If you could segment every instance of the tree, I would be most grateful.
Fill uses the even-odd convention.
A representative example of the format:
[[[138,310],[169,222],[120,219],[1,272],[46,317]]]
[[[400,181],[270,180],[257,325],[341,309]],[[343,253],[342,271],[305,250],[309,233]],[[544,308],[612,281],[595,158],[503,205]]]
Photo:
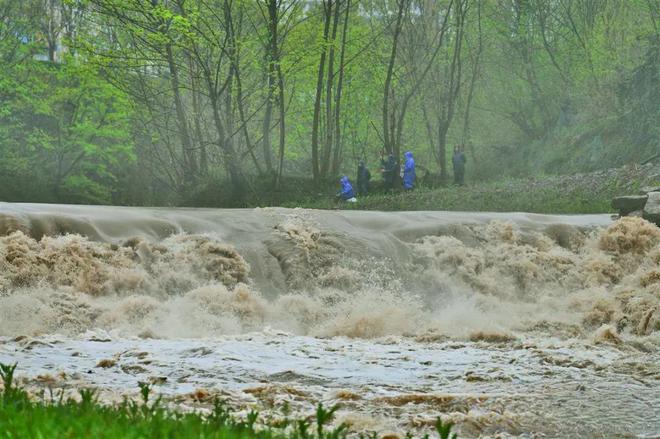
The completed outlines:
[[[269,201],[270,194],[285,195],[288,178],[299,183],[313,178],[316,192],[335,174],[352,172],[358,159],[372,165],[382,151],[399,157],[405,145],[414,151],[421,166],[447,179],[447,145],[455,141],[469,145],[475,178],[611,167],[652,155],[658,143],[655,91],[658,37],[658,5],[650,0],[613,1],[573,0],[324,0],[312,2],[297,0],[0,0],[0,174],[4,178],[1,193],[16,199],[102,202],[231,205]],[[295,190],[310,191],[303,183]]]
[[[281,61],[286,36],[296,26],[296,18],[300,10],[301,2],[294,0],[285,3],[281,0],[264,0],[257,2],[263,20],[266,24],[267,32],[262,44],[264,48],[267,83],[267,93],[262,130],[262,146],[266,167],[269,172],[273,171],[270,137],[273,105],[277,104],[279,115],[279,134],[278,161],[275,182],[276,187],[280,186],[283,172],[286,134],[286,119],[284,77]]]
[[[432,10],[437,12],[430,18],[435,24],[430,28],[417,25],[424,21],[424,14],[429,5],[424,2],[420,2],[415,5],[418,12],[415,16],[410,17],[411,0],[398,0],[394,25],[392,33],[393,43],[388,65],[384,88],[383,109],[383,127],[385,148],[386,152],[393,154],[398,158],[401,154],[401,147],[405,121],[412,98],[416,96],[424,84],[427,77],[435,64],[443,44],[449,18],[452,10],[453,0],[449,1],[446,6],[435,5]],[[399,72],[395,69],[398,52],[402,48],[406,58]],[[394,82],[395,78],[399,80],[395,91]]]
[[[59,66],[38,61],[32,61],[20,68],[23,75],[28,75],[23,84],[6,104],[0,123],[2,127],[2,141],[0,145],[3,181],[18,183],[3,188],[3,196],[9,199],[17,199],[23,185],[35,191],[34,196],[41,201],[108,203],[112,201],[117,182],[116,176],[121,168],[135,159],[130,132],[131,114],[125,96],[102,80],[93,69],[69,63]]]

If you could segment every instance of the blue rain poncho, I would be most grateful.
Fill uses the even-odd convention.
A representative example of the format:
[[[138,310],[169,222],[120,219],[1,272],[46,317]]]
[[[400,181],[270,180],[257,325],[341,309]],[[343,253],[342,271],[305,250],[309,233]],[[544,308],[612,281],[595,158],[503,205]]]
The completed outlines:
[[[404,153],[405,162],[403,173],[403,187],[408,190],[414,188],[416,178],[415,167],[415,163],[412,152],[410,151]]]
[[[341,189],[339,193],[338,194],[339,197],[344,200],[348,200],[354,198],[355,196],[353,188],[348,178],[349,177],[343,176],[340,180],[341,185]]]

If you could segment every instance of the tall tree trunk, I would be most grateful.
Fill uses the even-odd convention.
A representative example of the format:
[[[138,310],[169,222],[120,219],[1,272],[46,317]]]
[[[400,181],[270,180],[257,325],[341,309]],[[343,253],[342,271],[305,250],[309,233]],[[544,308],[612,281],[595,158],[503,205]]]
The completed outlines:
[[[231,143],[227,141],[225,133],[226,133],[224,125],[222,121],[219,105],[219,96],[214,92],[210,97],[214,123],[218,137],[219,148],[222,155],[222,160],[232,185],[232,190],[234,195],[239,198],[244,195],[245,187],[242,174],[240,168],[238,157]]]
[[[272,171],[272,157],[270,137],[270,128],[272,119],[273,95],[272,88],[270,84],[270,73],[267,80],[268,86],[267,101],[265,105],[264,116],[262,127],[262,152],[267,171]]]
[[[323,47],[321,52],[317,78],[317,82],[312,131],[312,166],[313,178],[316,183],[320,180],[319,151],[319,131],[321,104],[323,91],[323,83],[329,31],[332,12],[333,0],[323,0],[324,16]]]
[[[227,38],[228,44],[227,51],[231,62],[230,73],[230,84],[232,79],[235,80],[236,88],[236,95],[235,104],[238,110],[240,125],[240,130],[243,136],[245,143],[257,171],[261,175],[263,172],[261,166],[254,153],[254,148],[249,134],[247,121],[245,115],[242,81],[238,45],[234,20],[231,11],[231,4],[226,2],[224,3],[225,14],[225,20],[227,24]],[[229,122],[233,124],[232,107],[228,101],[227,109],[228,107]],[[228,88],[227,96],[230,100],[232,91],[231,84]],[[229,126],[228,132],[234,133],[233,127]],[[233,138],[227,140],[233,143]],[[270,161],[270,155],[265,159]]]
[[[438,126],[438,147],[437,156],[439,160],[440,172],[440,177],[444,182],[447,178],[448,174],[447,169],[447,150],[446,146],[447,142],[446,138],[449,126],[449,123],[445,120],[440,120]]]
[[[340,58],[339,75],[337,87],[337,91],[335,97],[335,113],[334,117],[335,125],[335,133],[334,140],[335,144],[333,153],[332,168],[332,174],[337,175],[339,171],[341,154],[341,126],[340,122],[341,110],[341,101],[343,89],[343,83],[345,67],[345,56],[348,26],[351,6],[351,0],[347,0],[342,32]]]
[[[331,44],[329,48],[328,63],[328,73],[326,82],[325,111],[326,109],[325,139],[322,157],[321,170],[321,174],[322,178],[326,178],[330,167],[330,160],[333,143],[333,139],[335,132],[334,124],[338,122],[334,120],[333,103],[334,71],[335,45],[340,14],[341,0],[336,0],[332,28]]]
[[[286,129],[285,126],[285,117],[284,84],[283,75],[278,61],[278,63],[276,68],[278,81],[278,96],[279,118],[279,158],[276,182],[276,188],[280,189],[284,162],[285,142]]]
[[[273,105],[275,97],[276,79],[276,65],[278,62],[278,24],[279,20],[278,13],[278,0],[267,0],[268,20],[268,42],[266,48],[266,60],[267,66],[266,70],[267,88],[268,89],[262,129],[262,149],[268,173],[272,171],[272,152],[270,138],[270,134],[272,119]]]
[[[249,134],[247,120],[245,116],[244,102],[243,96],[241,74],[238,65],[234,65],[234,70],[236,82],[236,104],[238,109],[241,128],[246,145],[247,150],[250,151],[253,158],[253,162],[257,171],[260,175],[264,173],[259,162],[252,152],[254,148]]]
[[[464,35],[464,26],[468,5],[468,0],[457,0],[458,6],[455,15],[456,20],[454,24],[455,32],[454,44],[452,58],[449,70],[449,77],[446,92],[442,98],[443,104],[443,110],[438,112],[438,150],[437,159],[439,160],[440,174],[441,179],[444,181],[448,178],[447,165],[447,141],[446,137],[454,117],[456,106],[460,92],[462,80],[462,46]]]
[[[171,45],[167,43],[166,48],[166,57],[170,74],[170,84],[174,99],[175,107],[177,118],[180,138],[183,150],[184,168],[184,185],[187,186],[186,190],[189,190],[191,185],[193,185],[196,177],[196,172],[193,148],[187,122],[183,103],[180,90],[180,86],[178,68],[175,62]]]
[[[271,159],[272,151],[270,135],[272,121],[273,105],[277,103],[278,113],[279,141],[278,145],[277,166],[274,176],[275,187],[280,188],[284,162],[285,138],[286,133],[285,122],[284,79],[280,64],[280,47],[281,43],[279,25],[282,2],[277,0],[263,0],[266,5],[267,13],[262,13],[266,21],[268,32],[268,40],[264,50],[267,64],[266,72],[268,85],[268,92],[263,127],[263,152],[266,159],[268,171],[272,171]],[[277,98],[274,96],[277,89]]]
[[[384,86],[383,106],[382,110],[383,128],[383,138],[385,151],[390,154],[394,153],[393,143],[393,131],[394,125],[391,121],[390,107],[391,87],[399,40],[402,29],[404,13],[408,5],[408,0],[397,0],[397,14],[396,23],[394,29],[392,44]]]
[[[208,175],[208,154],[203,134],[201,121],[202,117],[202,111],[197,81],[192,62],[192,60],[189,60],[190,66],[191,86],[194,126],[196,142],[200,153],[199,160],[199,169],[202,176]]]
[[[477,157],[474,145],[471,141],[469,132],[470,126],[470,112],[474,96],[474,92],[476,87],[476,83],[479,76],[481,65],[481,59],[483,48],[481,18],[481,14],[482,0],[478,0],[477,5],[478,44],[477,50],[472,63],[472,69],[469,86],[464,116],[464,120],[462,138],[462,144],[469,146],[472,159],[476,164],[477,160]]]

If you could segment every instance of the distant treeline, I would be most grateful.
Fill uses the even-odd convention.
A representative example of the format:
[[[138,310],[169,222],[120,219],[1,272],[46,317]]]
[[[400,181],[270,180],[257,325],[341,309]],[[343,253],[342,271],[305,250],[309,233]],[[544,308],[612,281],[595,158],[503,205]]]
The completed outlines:
[[[453,145],[464,145],[468,157],[467,180],[590,170],[641,161],[660,152],[660,2],[649,0],[0,0],[0,200],[132,204],[189,204],[211,193],[222,203],[237,204],[251,192],[289,190],[292,180],[310,188],[330,184],[341,174],[352,176],[360,159],[377,174],[382,153],[400,157],[407,149],[439,182],[451,180],[450,156]]]

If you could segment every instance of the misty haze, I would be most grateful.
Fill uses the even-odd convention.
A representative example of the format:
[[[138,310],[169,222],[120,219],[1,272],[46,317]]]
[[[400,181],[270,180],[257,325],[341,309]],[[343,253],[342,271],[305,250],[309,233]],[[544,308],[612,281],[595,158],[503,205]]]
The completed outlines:
[[[0,437],[93,437],[319,439],[358,438],[660,438],[660,2],[645,0],[0,0]]]

